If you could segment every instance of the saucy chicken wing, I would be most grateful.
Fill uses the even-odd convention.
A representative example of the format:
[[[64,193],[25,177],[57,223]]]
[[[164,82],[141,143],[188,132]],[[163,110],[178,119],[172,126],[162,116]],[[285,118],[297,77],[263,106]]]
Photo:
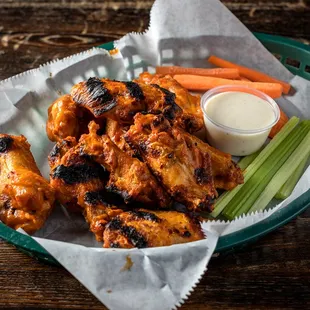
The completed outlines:
[[[15,229],[22,228],[28,233],[31,234],[41,228],[46,220],[54,204],[54,193],[47,180],[42,177],[33,157],[31,153],[29,144],[24,136],[16,136],[4,134],[0,134],[0,220],[7,225]]]
[[[175,95],[169,91],[158,86],[141,84],[133,82],[128,82],[114,81],[107,79],[90,78],[87,81],[76,84],[71,91],[71,95],[74,101],[79,105],[89,110],[95,118],[105,117],[110,118],[122,124],[132,124],[134,115],[139,112],[143,112],[156,114],[163,113],[168,119],[174,119],[177,115],[183,113],[175,102]]]
[[[103,135],[99,136],[97,133],[98,126],[92,121],[89,126],[89,134],[83,135],[80,139],[78,146],[80,152],[89,156],[99,164],[105,167],[110,174],[108,183],[106,187],[108,191],[117,193],[123,197],[125,203],[136,202],[140,202],[152,207],[166,208],[170,205],[171,201],[168,195],[150,172],[146,164],[120,150],[111,140],[107,135]]]
[[[88,132],[88,125],[90,121],[94,119],[94,118],[90,112],[82,107],[77,105],[72,99],[70,95],[64,95],[51,104],[48,110],[48,119],[46,125],[46,130],[48,138],[52,141],[57,142],[62,140],[68,137],[73,137],[77,139],[83,134]],[[99,124],[100,128],[104,129],[105,125],[105,119],[98,119],[95,121]]]
[[[108,174],[103,167],[92,161],[91,159],[81,155],[73,145],[70,147],[65,141],[57,144],[49,157],[51,168],[51,184],[55,191],[57,199],[70,210],[83,212],[84,217],[90,226],[90,230],[94,233],[98,241],[102,241],[105,225],[115,216],[124,211],[108,203],[104,198],[106,194],[105,189],[105,185],[108,179]]]
[[[157,85],[175,94],[175,102],[182,110],[184,112],[178,115],[177,122],[179,126],[183,128],[187,131],[192,133],[198,131],[203,128],[204,124],[203,119],[203,115],[200,106],[200,96],[190,94],[188,90],[183,87],[174,79],[170,75],[151,74],[147,72],[143,72],[135,82],[139,83],[143,83],[153,85]]]
[[[212,147],[195,136],[183,130],[183,136],[186,141],[187,145],[198,148],[203,154],[210,154],[211,158],[212,176],[213,174],[215,188],[227,190],[231,190],[237,186],[237,185],[242,184],[244,180],[242,171],[234,161],[232,161],[231,155],[223,152]]]
[[[64,95],[56,100],[48,109],[48,118],[46,126],[46,131],[49,139],[56,142],[69,136],[73,137],[78,138],[80,133],[80,123],[82,116],[82,110],[78,106],[72,99],[70,95]]]
[[[104,243],[104,248],[132,248],[136,247],[140,248],[162,246],[169,246],[169,245],[195,241],[200,240],[204,238],[200,224],[197,219],[183,213],[175,211],[152,211],[140,209],[134,211],[124,212],[112,219],[107,225],[103,235]]]
[[[182,203],[190,210],[198,211],[207,209],[212,210],[212,200],[217,194],[215,189],[213,180],[210,155],[203,153],[197,148],[187,144],[181,130],[176,126],[171,126],[168,120],[162,115],[149,115],[136,114],[134,123],[126,134],[125,139],[132,147],[136,148],[153,173],[162,183],[171,196],[178,202]]]

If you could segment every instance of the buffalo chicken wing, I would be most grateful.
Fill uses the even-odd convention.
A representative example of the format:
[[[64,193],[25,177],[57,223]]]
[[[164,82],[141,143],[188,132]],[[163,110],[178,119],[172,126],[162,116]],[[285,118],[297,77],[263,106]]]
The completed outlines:
[[[147,72],[145,72],[139,75],[141,76],[134,82],[140,83],[144,83],[150,85],[157,85],[162,88],[167,90],[175,94],[175,101],[178,106],[182,109],[183,113],[179,114],[176,121],[180,127],[184,128],[187,132],[196,132],[203,128],[204,123],[203,120],[203,115],[200,106],[200,96],[190,94],[188,90],[183,87],[174,79],[168,75],[164,76],[164,75],[155,74],[153,75]]]
[[[167,194],[156,179],[150,172],[146,164],[120,150],[111,140],[107,135],[103,135],[99,136],[97,133],[98,126],[92,121],[89,126],[89,134],[81,137],[78,146],[81,153],[86,154],[95,160],[99,164],[105,167],[110,174],[108,183],[106,187],[109,191],[117,193],[121,195],[126,203],[134,202],[140,202],[150,206],[162,208],[168,207],[171,203],[170,199]]]
[[[42,177],[33,157],[31,153],[29,144],[24,136],[13,136],[4,134],[0,134],[0,220],[14,229],[23,228],[27,233],[31,234],[41,228],[48,216],[54,204],[54,193],[48,182]]]
[[[188,209],[196,211],[204,210],[212,208],[212,199],[217,195],[213,181],[210,155],[207,153],[203,153],[197,148],[187,144],[181,130],[176,126],[172,126],[163,115],[147,115],[137,114],[135,117],[135,122],[125,136],[126,141],[133,147],[137,149],[153,173],[162,183],[171,196],[177,201],[185,205]]]
[[[214,184],[216,188],[227,190],[231,190],[238,185],[243,183],[243,175],[241,170],[236,163],[232,160],[231,155],[220,151],[212,147],[195,136],[183,130],[183,136],[186,141],[187,145],[192,147],[197,148],[204,154],[209,154],[211,158],[212,173],[214,180]]]
[[[72,88],[71,93],[73,99],[78,105],[87,109],[92,113],[95,118],[107,117],[125,125],[132,124],[134,115],[139,112],[157,114],[162,113],[168,118],[172,120],[183,112],[181,110],[175,102],[175,94],[156,85],[139,84],[134,82],[128,82],[114,81],[107,79],[90,78],[86,81],[77,84]]]
[[[204,238],[200,224],[197,219],[181,212],[171,211],[151,211],[141,209],[127,212],[124,212],[112,219],[106,227],[103,235],[104,243],[104,247],[121,248],[132,248],[136,247],[140,248],[162,246],[168,246],[174,244],[196,241]]]

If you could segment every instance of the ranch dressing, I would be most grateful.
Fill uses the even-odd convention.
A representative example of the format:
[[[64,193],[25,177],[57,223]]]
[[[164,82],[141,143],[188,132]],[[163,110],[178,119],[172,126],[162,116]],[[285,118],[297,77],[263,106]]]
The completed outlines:
[[[202,99],[202,106],[206,128],[207,139],[210,144],[223,151],[236,156],[243,156],[248,155],[258,150],[264,144],[273,125],[278,121],[279,115],[279,110],[275,102],[266,95],[258,96],[251,93],[240,91],[224,91],[207,96],[207,100],[203,100],[205,96]]]

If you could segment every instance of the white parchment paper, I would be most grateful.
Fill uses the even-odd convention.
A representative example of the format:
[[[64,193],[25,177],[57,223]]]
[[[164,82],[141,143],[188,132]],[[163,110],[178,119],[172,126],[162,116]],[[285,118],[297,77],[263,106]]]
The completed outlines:
[[[55,61],[7,80],[0,82],[0,132],[25,135],[30,143],[32,152],[43,175],[47,178],[49,172],[47,156],[53,145],[47,138],[45,131],[45,124],[47,117],[47,109],[51,102],[62,94],[67,93],[74,84],[93,76],[106,77],[122,80],[135,78],[143,71],[147,70],[153,73],[155,65],[162,64],[207,67],[206,59],[211,53],[260,70],[290,82],[296,91],[295,95],[280,99],[278,103],[286,113],[304,118],[310,118],[310,83],[302,78],[294,76],[274,58],[250,32],[218,0],[168,0],[157,0],[152,8],[150,28],[143,34],[128,34],[115,44],[121,53],[113,57],[103,50],[95,49],[61,60]],[[191,243],[158,248],[125,250],[119,249],[102,249],[88,230],[87,225],[81,215],[68,213],[63,207],[57,206],[43,229],[37,233],[35,239],[103,303],[111,309],[171,309],[181,304],[189,295],[205,271],[220,235],[228,234],[263,220],[308,190],[310,186],[310,168],[308,168],[289,198],[268,211],[241,218],[229,223],[221,222],[210,222],[202,224],[208,239]],[[133,264],[131,268],[123,268],[129,258]]]

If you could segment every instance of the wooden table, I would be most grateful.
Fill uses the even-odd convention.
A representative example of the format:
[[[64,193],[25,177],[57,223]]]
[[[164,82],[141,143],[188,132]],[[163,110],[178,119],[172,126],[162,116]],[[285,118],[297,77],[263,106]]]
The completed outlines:
[[[67,1],[25,0],[21,1],[1,0],[0,5],[0,80],[40,65],[50,60],[67,56],[118,38],[131,31],[141,31],[148,26],[150,9],[153,2],[149,0],[137,1],[109,1],[83,0]],[[259,309],[310,309],[310,209],[295,220],[265,237],[255,244],[233,254],[222,255],[211,260],[208,271],[193,293],[181,309],[238,309],[242,308]],[[0,309],[23,309],[45,308],[52,309],[106,309],[103,305],[64,269],[45,265],[21,253],[0,239]],[[310,5],[308,0],[272,1],[227,0],[223,1],[251,30],[287,36],[310,44]]]

